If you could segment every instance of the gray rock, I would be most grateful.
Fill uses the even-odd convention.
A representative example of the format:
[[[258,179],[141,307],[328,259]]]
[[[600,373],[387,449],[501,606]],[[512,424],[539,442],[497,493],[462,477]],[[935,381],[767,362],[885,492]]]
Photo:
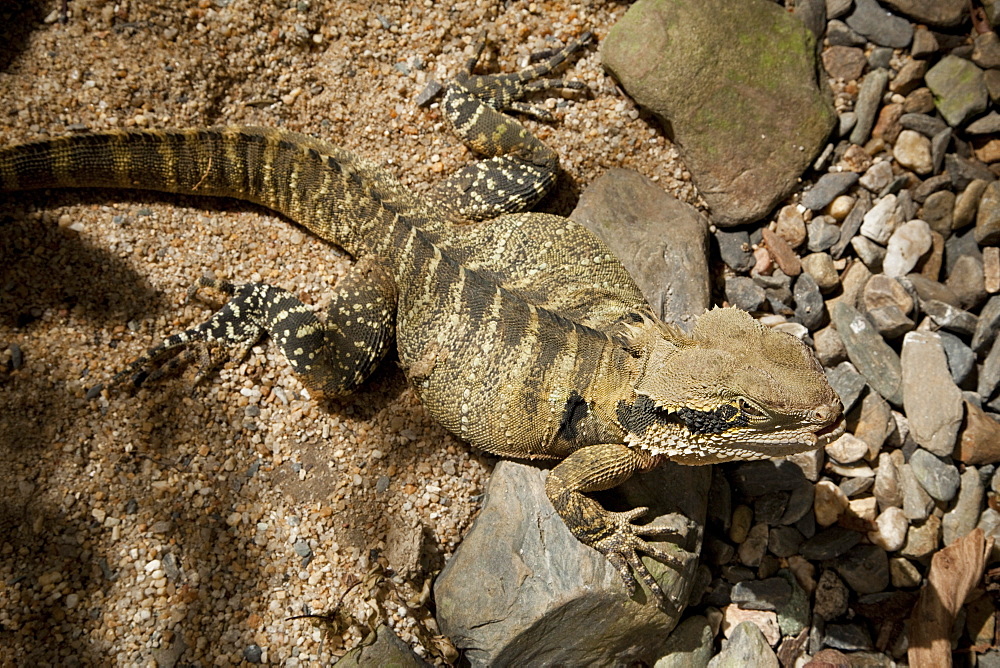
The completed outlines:
[[[800,548],[800,554],[810,560],[820,560],[831,559],[843,555],[860,542],[863,537],[860,533],[835,525],[817,534],[803,543]]]
[[[914,299],[898,280],[889,277],[883,274],[878,274],[870,278],[865,285],[862,294],[860,304],[867,311],[883,306],[892,305],[897,307],[905,314],[910,313],[914,306]]]
[[[871,460],[880,450],[887,437],[894,427],[894,423],[891,413],[891,408],[881,397],[874,393],[869,393],[863,398],[860,414],[857,419],[857,423],[854,429],[854,435],[866,443],[868,447],[867,459]]]
[[[834,567],[849,587],[858,593],[863,594],[877,593],[886,589],[890,582],[888,563],[888,557],[885,550],[875,545],[856,545],[834,562]]]
[[[987,134],[1000,133],[1000,112],[993,111],[970,124],[965,131],[970,134]]]
[[[981,246],[988,245],[1000,245],[1000,181],[992,181],[984,190],[979,202],[975,231],[975,239]]]
[[[633,600],[628,597],[617,572],[607,559],[572,536],[544,493],[545,471],[510,461],[500,461],[490,479],[481,513],[438,579],[434,588],[440,627],[473,665],[577,664],[591,662],[609,664],[642,661],[650,663],[663,654],[667,636],[680,614],[668,615],[658,609],[642,588]],[[710,476],[709,468],[665,465],[632,480],[621,489],[630,504],[640,495],[646,500],[636,505],[653,505],[656,517],[678,511],[699,525],[703,522]],[[697,557],[670,542],[658,544],[679,557],[684,565],[677,569],[646,561],[673,600],[685,601],[697,564]],[[688,534],[680,543],[691,550],[700,542],[695,534]],[[689,490],[683,497],[662,494],[664,489]],[[496,551],[497,543],[510,546],[511,550]]]
[[[893,53],[893,49],[888,47],[879,46],[872,49],[868,57],[869,64],[872,69],[881,68],[889,69]]]
[[[927,178],[915,188],[905,191],[911,194],[912,200],[917,203],[923,203],[934,194],[949,188],[951,184],[950,176],[944,174],[939,174]],[[948,128],[947,132],[951,132]]]
[[[945,156],[945,170],[951,178],[954,191],[962,191],[975,180],[995,181],[996,177],[986,165],[976,160],[952,153]]]
[[[970,532],[975,528],[979,519],[985,493],[985,487],[977,469],[970,466],[962,473],[958,498],[953,508],[945,514],[942,520],[942,536],[945,547],[949,545]]]
[[[996,339],[984,361],[979,373],[977,391],[982,398],[984,402],[990,401],[995,393],[1000,382],[1000,343],[1000,339]]]
[[[859,235],[854,237],[851,241],[851,246],[864,264],[872,273],[881,274],[883,265],[886,255],[886,248],[867,238]]]
[[[886,339],[895,339],[914,329],[916,324],[896,306],[892,304],[888,304],[868,310],[866,314],[882,337]]]
[[[712,211],[715,224],[726,227],[760,219],[797,187],[797,179],[823,147],[836,120],[831,103],[816,85],[814,39],[799,21],[768,0],[679,2],[638,0],[614,26],[600,47],[604,66],[618,79],[629,94],[671,128],[699,189]],[[741,119],[739,123],[722,123],[719,117]]]
[[[723,650],[709,661],[708,668],[744,668],[749,665],[765,668],[779,668],[779,662],[773,651],[757,626],[752,621],[744,621],[737,626],[730,636]]]
[[[744,230],[730,230],[718,228],[714,234],[723,262],[735,272],[747,272],[754,266],[754,259],[751,247],[749,234]]]
[[[844,137],[849,134],[856,124],[857,120],[857,114],[852,111],[845,111],[838,114],[838,118],[837,137]]]
[[[922,448],[916,448],[910,457],[909,464],[914,476],[921,486],[933,499],[943,502],[947,502],[954,498],[957,493],[960,482],[959,474],[949,457],[947,461]]]
[[[894,230],[887,244],[887,251],[883,264],[883,271],[888,277],[896,278],[908,274],[922,257],[931,250],[932,242],[930,226],[924,221],[919,219],[913,219],[902,224]]]
[[[923,23],[938,27],[955,27],[962,23],[966,15],[967,3],[963,0],[884,0],[887,4],[900,13],[913,19],[918,23]]]
[[[776,526],[771,529],[768,541],[770,552],[780,558],[786,558],[798,553],[799,547],[804,540],[804,536],[796,528],[789,526]]]
[[[836,197],[845,192],[859,180],[858,174],[851,172],[831,172],[823,175],[810,189],[803,193],[801,201],[802,205],[814,211],[822,209],[828,205]]]
[[[910,45],[913,35],[913,27],[909,22],[886,11],[873,0],[855,0],[855,10],[847,17],[846,22],[848,26],[874,43],[883,46],[895,48],[904,48]]]
[[[911,464],[906,463],[898,467],[900,481],[903,497],[903,513],[909,521],[922,521],[928,518],[934,506],[934,500],[921,485],[913,471]]]
[[[749,497],[760,496],[766,493],[777,491],[791,491],[802,485],[806,480],[800,467],[786,460],[763,460],[761,461],[743,462],[736,465],[731,471],[730,480],[739,492]]]
[[[986,110],[988,94],[982,69],[971,62],[953,55],[948,55],[943,58],[928,71],[925,78],[928,86],[934,94],[937,107],[943,118],[953,127],[960,127],[970,119]]]
[[[971,372],[975,369],[976,357],[972,349],[968,346],[958,337],[948,332],[940,331],[938,333],[947,358],[948,368],[955,384],[961,386],[971,377]]]
[[[802,272],[796,280],[794,290],[795,314],[806,328],[813,331],[823,325],[826,319],[826,310],[822,294],[816,282],[810,274]]]
[[[868,319],[853,307],[843,302],[838,302],[831,308],[831,318],[846,347],[849,359],[875,390],[893,405],[902,405],[902,372],[899,358],[882,338]]]
[[[866,384],[865,377],[858,372],[854,365],[849,362],[843,362],[831,369],[827,369],[826,373],[828,380],[843,404],[845,413],[849,411],[859,397]]]
[[[1000,295],[995,295],[989,299],[980,313],[979,320],[971,342],[971,348],[977,353],[985,351],[989,345],[991,345],[1000,329]]]
[[[683,620],[670,635],[665,645],[663,656],[654,663],[654,668],[682,668],[707,666],[712,654],[713,644],[712,627],[704,616],[696,615]]]
[[[835,649],[855,653],[865,650],[869,650],[873,647],[870,635],[867,629],[858,624],[848,623],[850,624],[828,624],[825,629],[825,634],[823,640],[825,646]]]
[[[913,130],[922,134],[929,138],[934,136],[949,127],[943,121],[937,118],[926,114],[918,113],[904,113],[899,120],[900,125],[905,129]]]
[[[904,339],[901,354],[904,406],[910,421],[911,433],[918,444],[935,454],[946,456],[952,453],[964,413],[962,393],[953,380],[948,367],[947,359],[940,337],[935,332],[917,331],[907,333]]]
[[[841,226],[841,233],[839,241],[830,249],[831,256],[835,259],[840,258],[846,248],[857,233],[863,223],[864,218],[872,206],[872,202],[871,195],[866,191],[861,191],[855,203],[847,217],[843,222]]]
[[[892,163],[886,160],[876,162],[866,170],[865,174],[860,179],[860,185],[874,193],[880,193],[893,179]]]
[[[657,315],[664,319],[688,328],[693,322],[693,317],[703,312],[710,304],[710,290],[707,266],[708,242],[708,222],[697,210],[671,196],[646,177],[630,170],[611,169],[583,192],[571,218],[582,224],[604,240],[615,254],[623,261]]]
[[[944,159],[945,153],[950,145],[953,132],[951,128],[947,128],[932,137],[931,142],[931,152],[932,168],[935,173],[940,172]]]
[[[791,586],[784,578],[773,577],[762,580],[750,580],[738,583],[732,588],[731,597],[733,602],[739,604],[741,608],[748,610],[768,610],[773,611],[787,604],[792,592]]]
[[[977,328],[978,320],[976,316],[964,310],[945,302],[936,300],[921,300],[921,306],[925,313],[939,326],[945,329],[965,335],[972,336]]]
[[[803,24],[813,35],[814,39],[821,40],[825,32],[826,24],[826,8],[824,0],[800,0],[794,7],[793,15],[803,22]]]
[[[985,301],[988,295],[985,288],[984,269],[982,260],[972,255],[962,255],[957,259],[949,272],[945,283],[958,297],[960,307],[967,310],[976,308]]]
[[[834,569],[824,569],[818,580],[816,588],[814,613],[824,620],[836,619],[847,611],[850,593]]]
[[[827,250],[833,246],[838,240],[840,236],[840,227],[830,222],[826,216],[820,216],[815,218],[808,224],[807,229],[808,238],[807,245],[807,249],[815,253]]]
[[[850,142],[854,144],[864,144],[868,139],[872,130],[879,107],[888,82],[888,71],[884,69],[876,69],[868,74],[862,81],[855,106],[855,112],[857,116],[857,121],[850,135]],[[874,0],[864,0],[869,1],[874,3]]]
[[[384,624],[378,627],[374,642],[368,645],[362,645],[354,648],[333,664],[338,668],[362,668],[368,666],[397,666],[401,668],[424,668],[430,665],[413,652],[411,647],[398,638],[390,627]]]
[[[957,295],[946,286],[919,274],[914,273],[900,279],[900,283],[918,296],[921,302],[930,301],[940,301],[956,307],[959,301]]]
[[[765,301],[765,290],[751,279],[744,276],[728,276],[725,281],[725,293],[727,301],[732,305],[746,311],[757,311]]]
[[[904,64],[890,84],[890,90],[901,95],[906,95],[923,85],[923,79],[927,69],[927,62],[922,60],[910,60]]]
[[[848,13],[853,5],[853,0],[826,0],[826,19],[836,19]]]
[[[926,58],[935,54],[938,50],[939,46],[933,32],[925,28],[919,28],[915,30],[913,39],[910,50],[910,53],[913,58]]]
[[[946,238],[951,235],[953,214],[956,198],[955,194],[949,190],[942,190],[932,193],[925,199],[920,216],[932,229]]]
[[[838,20],[828,21],[827,28],[826,38],[830,45],[835,46],[863,47],[867,42],[866,38],[853,30],[845,22]]]
[[[976,35],[974,42],[974,47],[971,55],[972,61],[984,69],[991,69],[1000,68],[1000,38],[995,32],[991,31]]]
[[[959,259],[965,256],[969,256],[975,259],[981,263],[983,262],[983,255],[975,241],[974,234],[974,230],[968,229],[954,234],[946,240],[944,255],[944,260],[943,269],[946,275],[949,275],[954,269]]]
[[[787,581],[791,589],[791,594],[785,602],[776,610],[778,617],[779,628],[783,636],[797,636],[808,627],[811,617],[811,611],[810,598],[796,579],[793,573],[788,569],[783,569],[777,572],[776,576]]]

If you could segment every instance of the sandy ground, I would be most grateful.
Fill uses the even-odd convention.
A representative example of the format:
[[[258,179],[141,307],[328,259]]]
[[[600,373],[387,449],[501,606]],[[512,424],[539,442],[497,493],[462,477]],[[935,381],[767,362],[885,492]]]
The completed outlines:
[[[271,665],[322,665],[359,641],[362,628],[341,634],[292,616],[329,612],[352,585],[343,608],[356,619],[371,617],[373,589],[365,573],[386,566],[403,573],[381,588],[412,593],[445,562],[473,518],[491,464],[432,424],[391,360],[361,392],[345,401],[313,402],[268,342],[196,385],[191,370],[134,392],[118,387],[88,400],[87,389],[104,381],[161,337],[207,318],[210,306],[185,300],[187,286],[200,275],[273,282],[320,308],[351,261],[331,246],[260,208],[235,202],[131,192],[62,191],[0,197],[0,540],[0,665],[235,665],[256,654]],[[458,70],[484,26],[493,41],[482,70],[511,70],[590,28],[602,39],[627,3],[246,1],[146,2],[72,0],[67,23],[58,22],[58,0],[0,4],[0,142],[9,143],[65,133],[137,126],[158,128],[231,124],[267,125],[311,133],[385,164],[405,183],[420,191],[470,158],[436,108],[413,103],[429,79],[443,81]],[[569,66],[566,77],[586,82],[588,90],[552,100],[558,123],[526,122],[564,158],[561,186],[541,207],[567,214],[580,190],[611,166],[637,169],[689,203],[696,197],[673,147],[601,71],[594,45]],[[388,612],[399,635],[417,646],[426,606],[406,612],[389,596]]]

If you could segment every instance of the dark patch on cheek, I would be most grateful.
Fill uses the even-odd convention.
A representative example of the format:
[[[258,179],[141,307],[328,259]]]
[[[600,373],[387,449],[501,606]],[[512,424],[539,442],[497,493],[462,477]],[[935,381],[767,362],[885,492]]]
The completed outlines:
[[[575,440],[579,433],[578,429],[581,421],[587,416],[589,408],[586,400],[574,390],[573,390],[566,402],[560,423],[558,434],[565,439],[571,441]]]
[[[749,422],[749,418],[734,406],[726,404],[710,411],[700,411],[688,408],[681,408],[676,414],[692,434],[715,434],[722,433],[736,427],[746,426]]]
[[[616,410],[616,415],[621,426],[629,433],[641,436],[652,426],[656,424],[663,424],[673,421],[668,413],[657,407],[650,397],[640,395],[630,404],[624,401],[619,401]]]

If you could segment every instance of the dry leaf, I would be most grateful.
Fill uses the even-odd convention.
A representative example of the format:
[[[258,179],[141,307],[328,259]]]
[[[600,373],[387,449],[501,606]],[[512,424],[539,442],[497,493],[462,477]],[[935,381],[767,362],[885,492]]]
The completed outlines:
[[[927,582],[921,591],[919,599],[910,618],[908,660],[912,668],[944,668],[952,665],[950,636],[956,615],[969,593],[982,579],[987,556],[992,546],[992,539],[988,546],[983,531],[978,528],[935,554],[932,559]]]

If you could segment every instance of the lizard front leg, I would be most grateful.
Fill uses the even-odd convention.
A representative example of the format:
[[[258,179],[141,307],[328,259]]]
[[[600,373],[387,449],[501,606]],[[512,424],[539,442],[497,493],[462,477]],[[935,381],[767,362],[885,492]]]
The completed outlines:
[[[553,505],[575,537],[582,542],[604,554],[620,574],[630,595],[635,591],[636,583],[633,570],[663,606],[666,602],[665,594],[639,557],[639,553],[645,553],[662,562],[680,566],[678,558],[647,542],[644,537],[654,538],[678,533],[675,529],[667,527],[645,527],[633,524],[633,520],[648,511],[643,506],[626,512],[610,512],[585,494],[609,489],[620,485],[637,472],[651,468],[657,462],[653,456],[643,451],[636,451],[623,444],[601,444],[583,447],[571,453],[550,472],[546,482],[546,492]]]

